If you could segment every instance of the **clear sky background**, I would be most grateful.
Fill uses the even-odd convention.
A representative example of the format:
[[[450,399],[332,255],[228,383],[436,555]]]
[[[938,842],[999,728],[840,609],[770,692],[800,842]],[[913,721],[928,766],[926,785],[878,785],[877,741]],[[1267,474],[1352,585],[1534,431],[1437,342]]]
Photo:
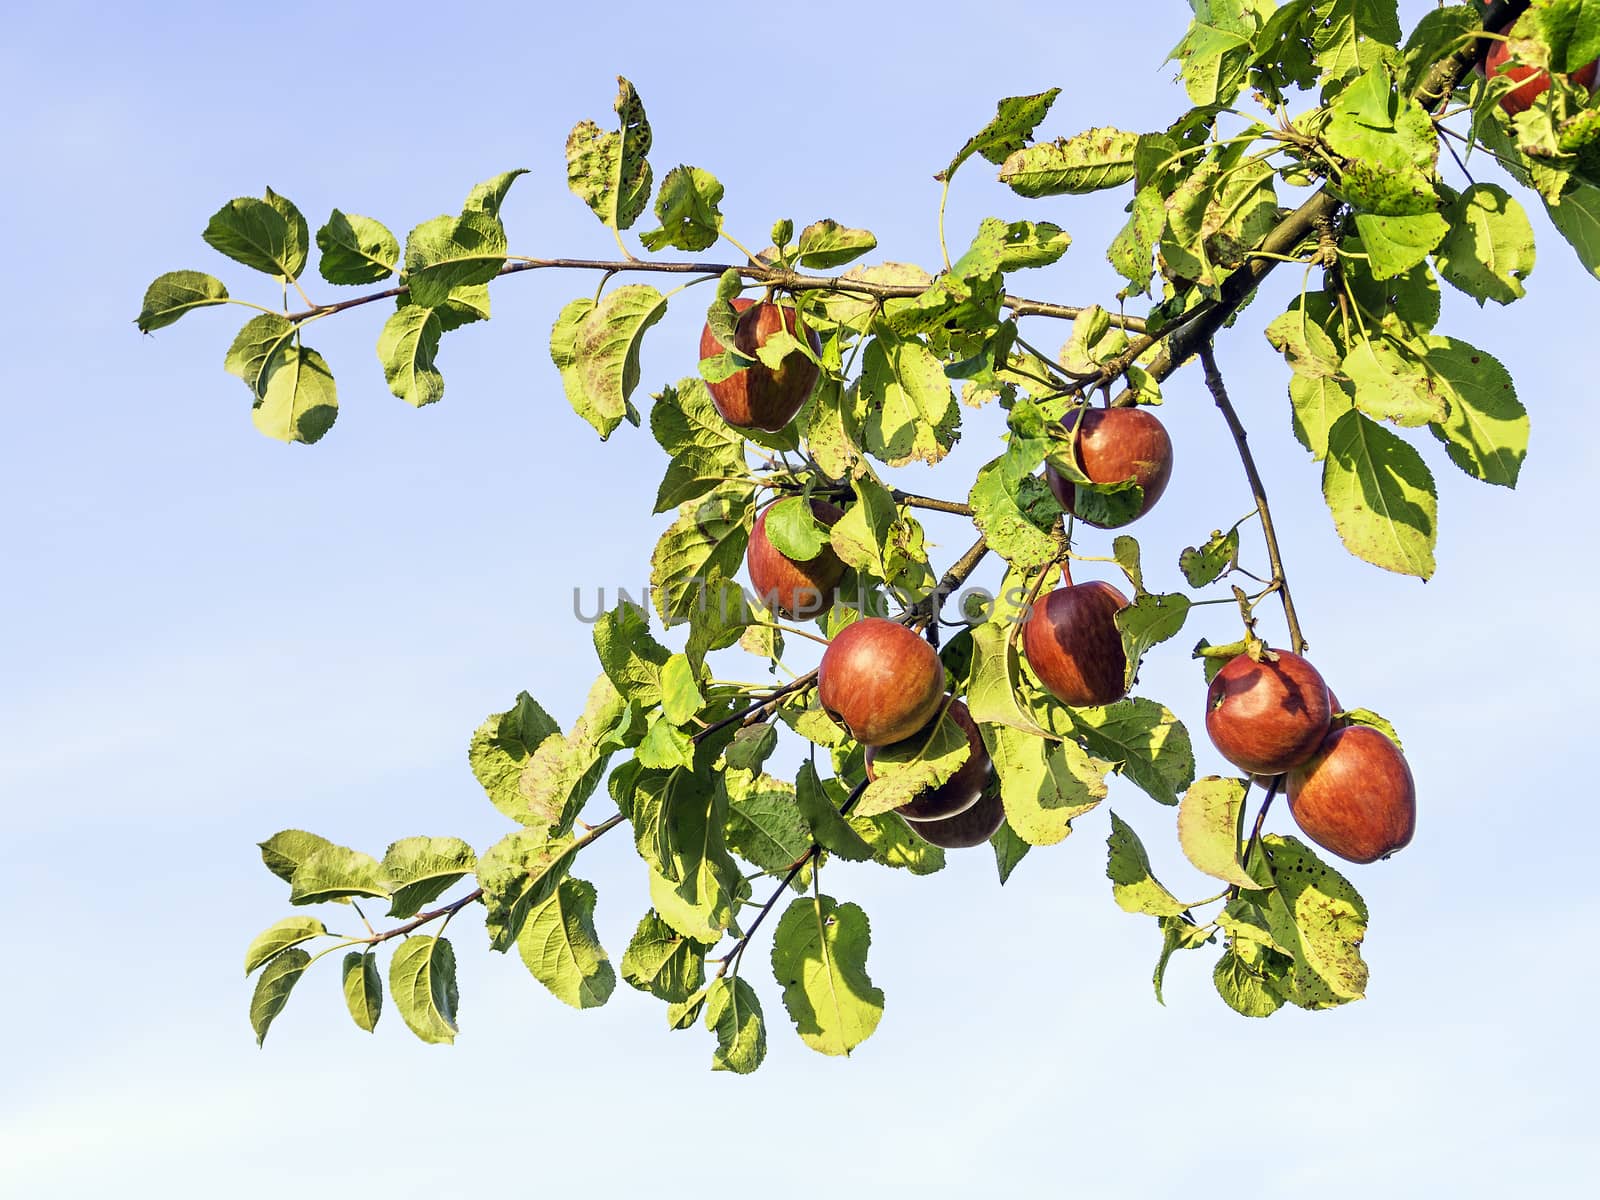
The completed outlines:
[[[1366,1196],[1568,1194],[1600,1168],[1593,1127],[1595,928],[1593,508],[1597,284],[1537,212],[1541,254],[1525,303],[1484,311],[1447,289],[1443,329],[1502,358],[1534,417],[1524,484],[1515,494],[1474,483],[1422,438],[1441,485],[1439,573],[1429,585],[1380,573],[1344,554],[1320,498],[1317,469],[1289,434],[1285,369],[1258,333],[1293,285],[1279,278],[1218,350],[1286,532],[1289,569],[1315,658],[1341,697],[1396,720],[1420,787],[1417,841],[1392,862],[1349,871],[1371,906],[1369,999],[1342,1011],[1247,1021],[1223,1007],[1209,984],[1215,948],[1172,964],[1164,1009],[1150,995],[1154,923],[1116,910],[1104,874],[1104,808],[1057,849],[1032,853],[1002,891],[986,848],[958,855],[934,878],[830,864],[826,888],[872,917],[871,975],[888,996],[881,1029],[848,1062],[819,1058],[794,1037],[774,984],[757,974],[771,1033],[767,1066],[748,1080],[709,1072],[711,1034],[666,1032],[659,1002],[625,987],[600,1011],[569,1011],[460,919],[461,1033],[455,1048],[422,1046],[389,1009],[373,1037],[350,1026],[331,962],[303,981],[261,1052],[249,1034],[242,952],[253,933],[291,910],[252,844],[282,827],[308,827],[374,853],[404,834],[457,834],[484,848],[507,829],[466,770],[468,734],[525,687],[568,723],[597,669],[571,589],[642,585],[663,519],[647,515],[664,462],[647,433],[624,428],[604,447],[566,405],[545,347],[555,312],[595,280],[544,272],[496,285],[494,320],[445,340],[445,400],[420,413],[389,396],[373,353],[377,307],[320,324],[311,340],[337,372],[343,415],[318,447],[283,447],[254,433],[245,389],[220,366],[241,314],[205,311],[147,339],[130,322],[152,277],[180,266],[218,272],[238,295],[272,303],[271,290],[203,246],[198,234],[220,203],[273,186],[319,223],[333,206],[381,218],[398,232],[458,205],[474,181],[523,165],[505,213],[516,252],[609,255],[614,243],[565,185],[561,145],[577,119],[608,120],[618,72],[637,83],[656,131],[656,174],[688,161],[720,176],[731,230],[757,245],[778,216],[871,227],[886,258],[935,263],[936,172],[1005,95],[1064,88],[1044,132],[1162,127],[1185,106],[1162,60],[1186,21],[1185,5],[811,3],[676,11],[654,5],[136,5],[13,5],[0,52],[6,272],[0,461],[0,863],[8,914],[0,1010],[0,1194],[21,1197],[135,1197],[697,1193],[969,1196],[978,1192],[1195,1197],[1356,1191]],[[1178,464],[1166,501],[1137,529],[1154,584],[1176,585],[1176,553],[1250,508],[1222,423],[1191,369],[1166,389]],[[1102,256],[1125,197],[1025,203],[974,163],[957,181],[948,227],[960,246],[984,216],[1057,220],[1077,238],[1064,263],[1014,286],[1071,303],[1109,298],[1117,285]],[[1224,769],[1200,731],[1203,683],[1185,647],[1232,621],[1215,607],[1147,665],[1142,690],[1170,702],[1196,733],[1202,773]],[[646,904],[638,858],[618,840],[584,858],[613,962]],[[1177,853],[1172,813],[1119,782],[1110,804],[1143,835],[1162,878],[1181,894],[1205,885]],[[693,372],[703,297],[695,296],[649,335],[644,390]],[[907,476],[936,492],[997,452],[998,414],[973,415],[951,469]],[[943,565],[971,540],[958,523],[929,525]]]

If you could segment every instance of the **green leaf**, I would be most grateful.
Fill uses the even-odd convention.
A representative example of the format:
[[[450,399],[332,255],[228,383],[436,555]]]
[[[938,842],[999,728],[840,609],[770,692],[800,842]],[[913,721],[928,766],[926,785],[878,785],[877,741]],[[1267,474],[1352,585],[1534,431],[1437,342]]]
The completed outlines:
[[[891,466],[903,466],[916,460],[936,465],[953,447],[961,413],[941,362],[921,340],[900,338],[884,331],[868,343],[863,355],[860,399],[865,411],[862,425],[867,453]]]
[[[1498,360],[1467,343],[1451,338],[1429,337],[1425,366],[1432,381],[1445,398],[1447,411],[1431,428],[1457,466],[1473,477],[1498,486],[1515,487],[1527,452],[1530,425],[1527,411],[1518,398],[1510,374]]]
[[[784,990],[784,1003],[803,1041],[824,1055],[847,1055],[873,1033],[881,1017],[884,1000],[882,991],[873,987],[865,969],[870,942],[870,927],[865,913],[855,904],[839,904],[830,896],[820,895],[793,900],[780,919],[774,938],[772,957],[773,972]]]
[[[824,375],[798,418],[803,427],[807,447],[820,468],[834,479],[845,479],[861,459],[860,441],[862,436],[856,402],[859,392],[853,387],[847,394],[838,380]]]
[[[688,621],[706,592],[705,584],[717,571],[726,579],[734,578],[742,566],[753,517],[753,493],[747,485],[736,483],[720,485],[702,498],[679,505],[677,518],[657,543],[651,558],[651,583],[654,608],[667,625]]]
[[[331,370],[318,351],[300,346],[291,348],[286,347],[268,363],[260,398],[253,409],[252,418],[258,430],[282,442],[314,444],[332,427],[337,416],[337,393]]]
[[[1303,1007],[1321,1008],[1363,998],[1369,971],[1360,954],[1368,916],[1364,901],[1344,877],[1325,864],[1309,847],[1295,838],[1268,834],[1262,839],[1278,886],[1270,895],[1267,917],[1275,939],[1294,950],[1294,966],[1289,974],[1286,998]]]
[[[1175,636],[1183,627],[1190,609],[1190,600],[1182,593],[1160,594],[1140,592],[1131,604],[1115,612],[1114,621],[1120,634],[1126,662],[1125,680],[1128,687],[1133,685],[1144,653],[1152,647]]]
[[[1216,581],[1236,561],[1240,546],[1238,526],[1226,532],[1213,531],[1211,538],[1199,547],[1189,547],[1180,553],[1179,567],[1191,587],[1204,587]]]
[[[264,199],[238,198],[227,203],[211,217],[202,236],[208,245],[245,266],[279,278],[297,279],[305,268],[310,240],[306,221],[294,205],[268,188]]]
[[[1181,949],[1197,949],[1212,939],[1205,927],[1198,926],[1190,919],[1180,915],[1175,917],[1162,917],[1157,920],[1163,934],[1163,945],[1152,980],[1157,1002],[1164,1005],[1163,989],[1166,970],[1174,953]]]
[[[1112,882],[1115,901],[1124,911],[1163,917],[1176,917],[1183,914],[1186,907],[1153,877],[1148,857],[1140,840],[1133,830],[1113,812],[1111,816],[1112,831],[1108,840],[1108,876]]]
[[[481,210],[467,210],[457,217],[439,216],[416,226],[408,236],[405,251],[405,278],[414,304],[426,307],[440,306],[448,300],[454,288],[487,283],[499,273],[506,261],[507,243],[503,226],[497,217]]]
[[[1213,981],[1219,995],[1230,1008],[1247,1017],[1264,1018],[1270,1016],[1283,1006],[1284,999],[1275,988],[1273,976],[1268,973],[1272,953],[1252,942],[1236,942],[1224,952],[1214,968]]]
[[[276,922],[252,940],[245,956],[245,970],[247,976],[266,964],[287,949],[328,933],[321,920],[309,917],[291,917]]]
[[[1186,92],[1196,107],[1231,103],[1243,84],[1252,51],[1252,42],[1260,23],[1254,5],[1238,0],[1190,0],[1195,16],[1190,29],[1168,57],[1179,61]]]
[[[1055,559],[1059,553],[1055,533],[1055,526],[1063,511],[1042,478],[1030,472],[1019,475],[1013,470],[1011,456],[1003,455],[980,469],[968,498],[974,523],[985,536],[991,549],[1016,567],[1024,569],[1037,568]]]
[[[1102,708],[1082,708],[1069,710],[1073,733],[1090,753],[1114,763],[1117,769],[1160,803],[1176,806],[1181,792],[1194,780],[1195,761],[1190,738],[1184,725],[1163,705],[1141,697],[1133,697]]]
[[[1403,750],[1403,743],[1391,722],[1376,712],[1362,708],[1344,710],[1341,720],[1347,723],[1366,726],[1377,730],[1394,742],[1396,747]]]
[[[520,824],[531,824],[527,803],[519,788],[519,781],[531,755],[546,739],[560,734],[560,725],[526,692],[520,692],[511,710],[489,716],[472,736],[468,756],[472,771],[497,809]]]
[[[311,962],[310,954],[296,947],[284,951],[269,962],[257,980],[250,1006],[250,1020],[259,1047],[263,1044],[269,1028],[286,1004],[291,992]]]
[[[528,173],[527,169],[520,168],[500,173],[474,186],[470,192],[463,207],[463,211],[479,211],[498,218],[510,188],[517,178]]]
[[[1025,145],[1039,123],[1043,120],[1059,93],[1059,87],[1041,93],[1005,98],[997,103],[995,117],[981,130],[966,142],[947,167],[937,178],[943,182],[948,182],[960,166],[975,153],[996,165],[1000,165],[1015,151]]]
[[[875,778],[862,794],[855,811],[867,816],[879,815],[904,806],[925,790],[936,788],[949,780],[970,758],[971,752],[966,733],[947,712],[943,712],[925,738],[918,735],[878,750],[874,764]]]
[[[981,727],[1000,785],[1008,829],[1026,845],[1045,846],[1059,843],[1072,832],[1071,821],[1098,806],[1108,793],[1105,776],[1111,764],[1093,758],[1072,741],[1055,743],[1006,726],[987,725]]]
[[[369,855],[341,846],[329,844],[311,852],[295,871],[291,881],[290,904],[305,905],[335,901],[345,901],[353,897],[389,898],[391,890],[380,863]]]
[[[351,951],[344,956],[341,969],[342,989],[348,1011],[358,1027],[367,1032],[373,1032],[381,1014],[383,993],[381,976],[375,953]]]
[[[477,875],[486,911],[485,922],[492,949],[504,952],[515,943],[530,910],[548,901],[568,871],[581,843],[565,837],[548,840],[530,831],[520,830],[508,835],[485,851],[478,860]]]
[[[1346,382],[1328,377],[1316,377],[1296,374],[1291,377],[1289,391],[1293,413],[1293,429],[1296,437],[1312,454],[1315,461],[1326,458],[1329,433],[1336,421],[1354,409],[1354,388]]]
[[[1213,877],[1245,889],[1255,890],[1259,885],[1244,868],[1241,861],[1244,812],[1247,787],[1243,780],[1211,776],[1197,781],[1189,788],[1179,806],[1178,821],[1179,842],[1190,862],[1199,870]]]
[[[517,940],[519,952],[530,973],[556,997],[574,1008],[583,1009],[604,1005],[615,989],[616,975],[594,929],[593,918],[596,896],[593,884],[570,877],[562,881],[549,899],[530,909]]]
[[[1429,115],[1416,100],[1393,98],[1387,66],[1375,65],[1366,75],[1371,91],[1381,94],[1393,106],[1387,127],[1374,126],[1371,111],[1360,106],[1370,90],[1357,81],[1335,103],[1335,113],[1322,134],[1330,149],[1344,161],[1334,189],[1341,198],[1373,215],[1408,216],[1436,212],[1438,203],[1437,178],[1438,138]]]
[[[685,654],[673,654],[661,670],[660,682],[663,717],[673,725],[686,725],[702,708],[705,701],[696,682],[694,669]]]
[[[1397,46],[1401,36],[1397,0],[1316,0],[1313,6],[1316,19],[1312,27],[1316,61],[1326,74],[1336,78],[1358,68],[1364,69],[1378,60],[1384,46]]]
[[[397,309],[385,324],[379,335],[377,351],[389,388],[394,395],[417,407],[438,401],[444,393],[444,382],[435,362],[443,327],[437,309],[411,305]]]
[[[830,543],[830,530],[817,519],[810,501],[797,496],[779,500],[767,510],[764,528],[769,541],[782,554],[795,561],[809,561],[816,558]]]
[[[1368,213],[1356,213],[1355,224],[1368,256],[1368,265],[1374,278],[1387,279],[1402,275],[1424,261],[1445,240],[1452,224],[1437,212],[1425,212],[1407,215],[1383,215]]]
[[[602,617],[593,626],[593,639],[597,655],[607,675],[620,693],[647,708],[660,704],[662,698],[661,675],[671,653],[649,634],[649,616],[645,609],[625,599]]]
[[[857,500],[830,530],[830,543],[835,553],[847,565],[886,581],[896,574],[889,550],[899,511],[891,493],[871,475],[863,475],[853,481]]]
[[[835,269],[875,249],[878,241],[868,230],[845,227],[830,219],[825,219],[807,226],[801,231],[797,248],[799,265],[803,268],[826,271]]]
[[[160,275],[147,289],[136,324],[140,331],[146,333],[171,325],[193,309],[226,303],[229,294],[222,282],[211,275],[196,271],[180,270]]]
[[[1108,127],[1089,129],[1073,137],[1034,145],[1015,151],[1005,159],[1000,171],[1000,180],[1020,195],[1030,198],[1070,194],[1077,195],[1120,186],[1134,178],[1134,154],[1140,135]]]
[[[1325,378],[1339,376],[1343,353],[1333,338],[1304,306],[1297,304],[1268,325],[1264,333],[1271,344],[1282,353],[1294,372],[1308,378]]]
[[[397,239],[382,223],[364,216],[344,213],[334,208],[326,224],[316,233],[316,243],[320,251],[319,272],[328,283],[339,285],[361,285],[380,281],[392,275],[400,260],[400,248]]]
[[[243,326],[226,353],[223,368],[244,382],[258,402],[265,391],[269,372],[294,351],[292,343],[298,327],[277,314],[267,313],[254,317]]]
[[[869,847],[872,861],[891,868],[903,868],[918,876],[932,874],[942,869],[947,864],[944,850],[914,835],[905,820],[891,813],[871,817],[852,814],[847,820],[850,827]]]
[[[1546,210],[1553,224],[1573,248],[1585,269],[1592,275],[1600,278],[1600,187],[1579,186],[1561,197],[1559,205],[1546,203]]]
[[[1531,273],[1535,262],[1534,231],[1523,207],[1502,188],[1492,184],[1474,184],[1454,200],[1447,212],[1450,230],[1436,250],[1436,266],[1443,277],[1482,304],[1489,300],[1505,305],[1525,295],[1523,280]]]
[[[654,210],[661,228],[640,234],[640,240],[647,250],[656,251],[669,247],[690,252],[704,250],[715,244],[721,234],[723,218],[718,206],[724,194],[723,185],[709,172],[695,167],[679,166],[669,171],[663,180],[656,199]]]
[[[768,722],[754,726],[742,727],[736,732],[733,740],[723,751],[724,762],[730,771],[759,772],[762,765],[776,748],[778,740],[776,728]]]
[[[283,881],[291,884],[295,873],[303,862],[316,852],[325,848],[333,847],[333,843],[318,835],[301,830],[286,830],[278,833],[258,845],[264,863],[271,872]]]
[[[1324,463],[1323,492],[1342,540],[1352,554],[1385,569],[1426,579],[1434,573],[1437,503],[1433,478],[1416,449],[1361,413],[1352,411],[1339,418],[1330,429],[1328,454]]]
[[[868,861],[872,856],[871,849],[861,836],[839,812],[840,805],[829,795],[809,760],[800,767],[796,782],[796,805],[816,844],[843,860],[857,862]]]
[[[621,960],[622,977],[631,986],[673,1004],[685,1003],[701,988],[704,978],[704,948],[698,943],[681,935],[651,910],[641,920]]]
[[[681,380],[676,387],[667,387],[655,396],[649,417],[652,433],[669,458],[667,471],[658,490],[653,512],[660,513],[707,494],[725,480],[745,473],[744,440],[717,414],[704,381],[692,377]]]
[[[702,940],[716,940],[716,934],[734,922],[736,903],[743,885],[742,872],[730,854],[725,840],[729,805],[728,793],[719,777],[703,778],[683,769],[642,774],[635,788],[633,816],[636,848],[652,869],[652,901],[661,917],[681,933]],[[657,877],[666,887],[656,886]]]
[[[665,314],[668,302],[655,288],[641,284],[621,286],[607,293],[597,305],[587,299],[571,302],[562,311],[551,333],[550,354],[560,371],[565,392],[575,411],[594,427],[604,441],[625,418],[638,422],[630,398],[638,384],[640,373],[639,355],[644,332]]]
[[[394,888],[388,916],[399,918],[413,917],[427,904],[438,897],[456,881],[473,872],[476,866],[476,857],[471,846],[461,839],[452,837],[438,838],[419,836],[399,840],[388,847],[382,863],[382,874]]]
[[[1434,391],[1423,363],[1398,344],[1387,338],[1374,337],[1358,339],[1343,362],[1343,372],[1354,385],[1356,408],[1377,419],[1393,421],[1404,427],[1415,427],[1440,419],[1444,414],[1444,399]]]
[[[794,786],[770,776],[730,769],[725,775],[729,798],[729,812],[725,835],[730,849],[742,858],[765,871],[775,874],[783,872],[811,850],[813,833],[798,809]]]
[[[637,706],[623,699],[604,674],[591,687],[585,708],[567,737],[549,736],[541,741],[523,767],[515,783],[519,802],[506,815],[543,834],[568,832],[583,806],[593,793],[614,751],[637,742],[640,736]]]
[[[1152,256],[1165,224],[1164,199],[1159,189],[1153,186],[1146,186],[1139,189],[1129,206],[1130,218],[1106,252],[1109,260],[1118,273],[1130,282],[1135,292],[1142,293],[1147,290],[1152,272]]]
[[[718,1043],[712,1062],[712,1070],[748,1074],[759,1068],[766,1054],[765,1027],[758,996],[744,979],[734,977],[715,979],[708,990],[705,1003],[705,1020],[707,1028],[715,1031]]]
[[[971,717],[981,725],[994,724],[1003,725],[1042,737],[1050,735],[1029,712],[1024,710],[1017,698],[1020,678],[1019,656],[1009,637],[1009,628],[1005,623],[990,621],[972,629],[973,649],[973,666],[966,699]]]
[[[994,851],[999,879],[1002,886],[1007,882],[1014,869],[1031,848],[1030,844],[1021,838],[1006,820],[989,840]]]
[[[619,130],[603,133],[593,121],[585,120],[575,125],[565,145],[569,188],[578,195],[604,224],[618,230],[627,229],[644,210],[650,196],[652,173],[647,158],[652,142],[652,132],[641,101],[631,82],[618,76],[619,91],[613,107],[619,117]]]
[[[419,1039],[430,1044],[453,1043],[457,1031],[458,994],[455,959],[451,944],[444,937],[412,936],[403,941],[391,960],[389,981],[390,991],[403,1021]]]
[[[668,769],[675,767],[692,768],[694,763],[694,745],[689,734],[675,726],[660,713],[656,712],[650,715],[647,733],[637,750],[636,760],[643,768]]]

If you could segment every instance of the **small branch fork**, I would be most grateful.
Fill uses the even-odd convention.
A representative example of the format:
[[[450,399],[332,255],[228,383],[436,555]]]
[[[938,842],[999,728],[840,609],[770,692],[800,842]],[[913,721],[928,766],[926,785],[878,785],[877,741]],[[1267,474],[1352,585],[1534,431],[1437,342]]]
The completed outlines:
[[[742,955],[746,947],[777,902],[809,863],[816,859],[823,848],[814,841],[811,848],[791,866],[783,879],[764,903],[749,927],[728,953],[721,958],[716,978],[723,978],[729,969]],[[850,794],[838,810],[840,817],[846,816],[858,801],[866,788],[868,781],[863,779]]]
[[[914,298],[926,290],[924,285],[888,284],[829,276],[803,275],[787,269],[756,264],[701,262],[663,262],[634,259],[604,260],[573,258],[538,259],[521,258],[506,263],[497,274],[497,278],[538,270],[559,269],[602,272],[608,275],[635,272],[719,276],[733,269],[750,281],[794,292],[819,291],[866,296],[877,299]],[[294,324],[409,293],[405,284],[327,305],[317,305],[285,317]],[[1082,306],[1055,304],[1006,294],[1002,299],[1002,306],[1017,316],[1037,315],[1070,321],[1086,311]],[[1145,322],[1139,318],[1109,313],[1111,325],[1137,333],[1145,332]]]
[[[483,898],[484,890],[480,887],[448,904],[418,915],[406,923],[391,929],[374,933],[368,938],[345,939],[344,945],[376,945],[395,938],[405,936],[434,921],[444,918],[448,920],[465,908]],[[624,817],[620,813],[593,827],[575,844],[579,847],[585,846],[624,821]]]

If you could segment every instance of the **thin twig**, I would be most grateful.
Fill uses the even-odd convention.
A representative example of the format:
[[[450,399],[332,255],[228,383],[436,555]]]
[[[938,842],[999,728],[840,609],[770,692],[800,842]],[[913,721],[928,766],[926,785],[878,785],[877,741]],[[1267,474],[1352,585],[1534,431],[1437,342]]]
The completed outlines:
[[[691,742],[697,744],[713,734],[732,725],[746,720],[773,707],[785,697],[810,687],[816,681],[817,671],[813,670],[777,689],[764,698],[692,735]]]
[[[1250,484],[1261,521],[1273,574],[1271,582],[1279,593],[1289,631],[1292,651],[1303,655],[1306,646],[1290,592],[1266,492],[1248,443],[1248,436],[1228,396],[1211,344],[1207,342],[1200,346],[1198,352],[1202,362],[1206,384],[1229,427]]]
[[[792,865],[782,881],[764,903],[757,915],[743,935],[734,946],[723,958],[717,976],[722,979],[730,965],[743,951],[772,909],[804,868],[820,854],[822,847],[814,841],[809,850]],[[850,794],[838,810],[840,817],[845,816],[857,802],[867,786],[868,781],[864,778]]]
[[[744,278],[792,292],[821,291],[860,295],[878,299],[911,298],[924,294],[927,287],[913,284],[891,284],[829,276],[804,275],[782,268],[749,263],[685,262],[637,260],[601,260],[570,258],[541,259],[523,258],[505,263],[497,273],[496,278],[537,270],[559,269],[615,273],[636,272],[719,276],[733,269]],[[1007,294],[1001,298],[1002,306],[1018,316],[1032,315],[1073,320],[1086,310],[1081,306],[1055,304]],[[332,304],[315,306],[286,316],[293,323],[408,294],[409,287],[400,285]],[[1137,334],[1146,331],[1143,319],[1110,313],[1111,324]]]

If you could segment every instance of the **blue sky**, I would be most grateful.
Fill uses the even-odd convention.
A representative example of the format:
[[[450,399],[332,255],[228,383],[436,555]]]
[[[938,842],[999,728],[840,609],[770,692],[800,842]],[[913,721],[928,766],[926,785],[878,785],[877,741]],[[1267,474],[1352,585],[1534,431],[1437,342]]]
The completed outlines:
[[[302,825],[373,852],[408,833],[459,834],[482,848],[506,829],[465,768],[467,735],[524,687],[569,722],[597,669],[571,588],[639,584],[664,518],[646,517],[664,463],[648,436],[625,428],[604,447],[566,407],[545,344],[556,310],[595,281],[540,272],[497,287],[495,320],[445,341],[443,403],[417,413],[389,395],[374,357],[375,309],[324,322],[312,340],[339,376],[342,417],[320,446],[283,448],[253,432],[244,388],[220,369],[236,320],[205,312],[145,339],[130,324],[148,280],[179,266],[218,271],[243,296],[252,285],[197,236],[217,205],[272,185],[319,222],[332,206],[381,218],[397,231],[455,207],[476,180],[523,165],[505,214],[517,252],[608,256],[612,240],[566,188],[560,148],[575,120],[607,117],[619,72],[637,83],[655,127],[657,173],[682,160],[719,175],[731,229],[758,245],[774,218],[833,218],[876,231],[885,258],[935,263],[936,172],[1004,95],[1063,87],[1045,133],[1163,125],[1184,106],[1162,63],[1186,13],[1172,0],[1092,13],[1046,4],[900,6],[826,3],[678,15],[638,3],[547,12],[535,5],[15,6],[0,61],[16,102],[0,113],[9,239],[1,458],[0,858],[11,916],[0,1010],[0,1192],[32,1197],[384,1194],[397,1197],[582,1186],[593,1196],[732,1185],[773,1195],[971,1194],[975,1188],[1190,1197],[1351,1186],[1371,1197],[1566,1191],[1600,1167],[1591,1125],[1595,809],[1585,795],[1596,705],[1592,504],[1596,288],[1543,218],[1529,299],[1504,312],[1448,294],[1441,328],[1501,357],[1533,414],[1533,445],[1517,493],[1476,485],[1424,444],[1442,488],[1438,577],[1426,585],[1374,571],[1344,554],[1321,503],[1315,468],[1289,435],[1284,368],[1258,336],[1289,284],[1282,279],[1218,349],[1288,538],[1288,566],[1315,657],[1342,698],[1395,719],[1420,786],[1418,839],[1394,861],[1350,872],[1372,907],[1370,999],[1341,1012],[1244,1021],[1211,993],[1208,952],[1173,964],[1165,1009],[1150,997],[1154,928],[1114,908],[1104,876],[1104,811],[999,887],[985,849],[929,879],[830,865],[827,886],[871,915],[873,979],[888,995],[880,1031],[847,1063],[801,1046],[764,980],[771,1054],[753,1079],[709,1074],[710,1035],[665,1032],[657,1002],[625,988],[597,1012],[569,1011],[458,921],[463,1034],[450,1049],[417,1044],[390,1011],[371,1038],[348,1025],[331,970],[305,980],[261,1052],[250,1037],[240,959],[251,935],[289,910],[252,844],[279,828]],[[1178,551],[1250,507],[1226,434],[1193,370],[1171,382],[1164,414],[1180,456],[1167,499],[1136,531],[1168,587]],[[1024,287],[1067,303],[1107,298],[1117,287],[1100,251],[1120,222],[1122,197],[1028,204],[968,167],[949,204],[953,242],[987,216],[1057,220],[1077,238],[1068,258]],[[584,863],[614,961],[645,904],[637,857],[620,841]],[[1170,811],[1119,785],[1111,798],[1179,893],[1200,880],[1177,854]],[[643,365],[647,389],[693,371],[698,300],[653,330]],[[1172,647],[1148,664],[1142,685],[1199,730],[1199,670]],[[993,455],[998,419],[983,413],[945,473],[909,477],[933,491]],[[970,540],[956,522],[928,526],[946,562]],[[1223,768],[1201,738],[1201,771]]]

